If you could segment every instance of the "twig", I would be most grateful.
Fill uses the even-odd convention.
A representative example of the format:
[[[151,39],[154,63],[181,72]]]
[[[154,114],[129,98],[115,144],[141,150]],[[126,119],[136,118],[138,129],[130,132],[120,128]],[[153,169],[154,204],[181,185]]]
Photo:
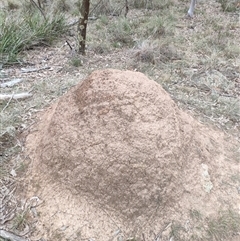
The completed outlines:
[[[89,13],[90,16],[91,14],[100,4],[103,0],[100,0],[95,6],[94,8],[93,6],[93,8]]]
[[[0,229],[0,237],[11,241],[27,241],[27,240],[21,237],[9,232],[2,229]]]
[[[7,218],[6,215],[2,217],[1,218],[2,221],[0,223],[2,225],[11,220],[15,217],[15,213],[12,213],[16,211],[16,208],[12,209],[7,215]]]
[[[43,9],[43,7],[41,5],[41,1],[39,0],[37,0],[39,8]]]
[[[15,86],[14,85],[21,82],[23,80],[21,79],[13,79],[13,80],[3,83],[0,84],[1,89],[2,88]]]
[[[38,8],[45,20],[46,22],[46,17],[41,8],[36,4],[34,0],[30,0],[33,4],[34,6]]]
[[[47,69],[50,69],[50,67],[46,66],[47,67],[37,68],[39,69],[33,68],[28,69],[24,68],[21,68],[21,72],[24,73],[36,72]]]
[[[0,100],[1,100],[16,99],[14,100],[19,99],[24,99],[32,96],[33,95],[27,92],[22,92],[24,93],[14,94],[9,95],[11,94],[0,94]]]
[[[73,50],[73,49],[69,42],[66,40],[66,44],[68,45],[71,50]]]
[[[67,25],[69,27],[71,27],[79,23],[79,19],[77,20],[76,20],[72,22]]]
[[[17,203],[14,198],[13,194],[15,191],[16,190],[16,186],[13,186],[13,189],[11,184],[10,188],[8,183],[8,187],[6,186],[2,183],[0,184],[3,184],[3,189],[0,192],[0,224],[2,225],[7,222],[13,219],[15,215],[15,212],[17,208]],[[5,207],[9,207],[7,208],[5,210]],[[13,184],[14,185],[14,181]]]
[[[1,112],[5,112],[3,111],[8,107],[10,103],[13,98],[14,94],[12,94],[11,97],[6,105],[2,110]]]

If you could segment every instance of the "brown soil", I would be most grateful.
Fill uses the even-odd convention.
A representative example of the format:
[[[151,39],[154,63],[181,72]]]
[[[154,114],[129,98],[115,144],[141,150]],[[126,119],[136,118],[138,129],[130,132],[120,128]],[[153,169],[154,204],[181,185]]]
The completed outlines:
[[[44,202],[37,207],[38,221],[34,235],[35,239],[43,237],[47,240],[126,240],[131,237],[144,237],[145,241],[153,240],[155,234],[159,234],[162,240],[169,240],[172,235],[170,231],[175,223],[180,223],[184,230],[181,235],[187,241],[193,234],[198,235],[194,220],[189,214],[191,210],[196,210],[204,219],[218,216],[219,212],[230,209],[240,211],[240,198],[236,184],[232,177],[239,173],[239,164],[233,154],[236,147],[233,139],[221,132],[213,130],[199,123],[193,118],[179,109],[167,93],[160,85],[137,72],[108,69],[95,72],[70,90],[46,110],[27,138],[26,148],[31,160],[28,176],[28,198],[36,196]]]

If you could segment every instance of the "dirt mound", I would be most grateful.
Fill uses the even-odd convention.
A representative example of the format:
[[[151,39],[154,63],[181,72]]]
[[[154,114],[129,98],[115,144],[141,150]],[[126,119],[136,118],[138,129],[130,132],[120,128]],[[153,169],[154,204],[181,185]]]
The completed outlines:
[[[180,110],[167,93],[156,83],[140,73],[108,69],[95,72],[82,82],[73,88],[45,112],[36,128],[27,138],[27,151],[33,161],[29,176],[31,176],[28,195],[38,195],[46,204],[39,206],[40,213],[38,230],[48,240],[80,240],[85,238],[91,240],[122,240],[126,240],[130,237],[140,237],[144,234],[145,239],[150,241],[153,234],[160,233],[162,240],[168,240],[173,235],[173,224],[180,223],[182,228],[179,235],[185,240],[195,233],[194,221],[190,213],[200,213],[202,218],[216,217],[220,210],[239,209],[239,197],[233,175],[239,175],[239,166],[228,150],[233,147],[229,140],[221,133],[211,130],[195,121],[192,117]],[[166,226],[171,228],[162,232]]]

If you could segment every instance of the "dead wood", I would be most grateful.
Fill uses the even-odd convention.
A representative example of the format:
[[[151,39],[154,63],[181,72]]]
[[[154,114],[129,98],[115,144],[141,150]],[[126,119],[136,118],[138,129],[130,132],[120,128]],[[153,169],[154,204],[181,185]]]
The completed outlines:
[[[1,229],[0,230],[0,237],[11,241],[27,241],[27,239],[21,237],[5,230]]]
[[[1,89],[2,88],[15,86],[14,85],[21,82],[23,80],[21,79],[13,79],[13,80],[3,83],[0,84]]]
[[[1,100],[16,99],[14,100],[19,99],[24,99],[28,98],[32,96],[33,95],[27,92],[22,92],[24,93],[14,94],[0,94],[0,100]]]
[[[35,68],[28,68],[30,69],[23,68],[20,70],[24,73],[37,72],[42,70],[49,69],[51,68],[47,66],[46,67],[38,68],[39,69]]]

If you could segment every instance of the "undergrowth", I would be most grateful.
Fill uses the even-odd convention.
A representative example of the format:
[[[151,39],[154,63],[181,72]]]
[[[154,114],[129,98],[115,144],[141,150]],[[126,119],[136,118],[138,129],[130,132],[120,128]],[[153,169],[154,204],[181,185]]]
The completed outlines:
[[[0,52],[1,56],[5,56],[5,60],[0,59],[0,62],[9,63],[16,63],[20,61],[19,56],[23,50],[29,49],[37,45],[49,45],[66,31],[66,25],[64,15],[60,13],[53,16],[48,16],[44,17],[39,11],[35,10],[34,12],[30,11],[10,12],[0,11]]]

